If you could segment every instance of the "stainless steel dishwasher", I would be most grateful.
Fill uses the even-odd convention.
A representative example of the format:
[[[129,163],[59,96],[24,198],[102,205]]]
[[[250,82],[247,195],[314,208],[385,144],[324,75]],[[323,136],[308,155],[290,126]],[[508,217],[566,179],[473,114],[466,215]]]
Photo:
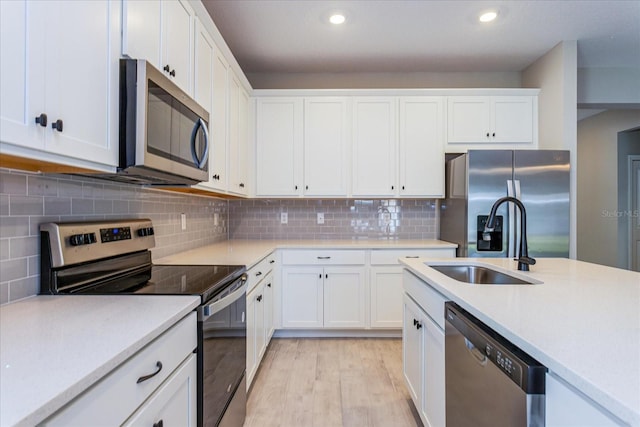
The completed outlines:
[[[537,427],[545,425],[545,367],[474,317],[453,302],[446,302],[445,307],[445,373],[446,395],[446,427],[519,426]]]

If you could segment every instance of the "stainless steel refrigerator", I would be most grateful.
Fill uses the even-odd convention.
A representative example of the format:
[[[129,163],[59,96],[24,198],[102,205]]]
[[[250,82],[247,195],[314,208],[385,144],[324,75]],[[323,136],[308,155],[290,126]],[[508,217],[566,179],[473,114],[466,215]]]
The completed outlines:
[[[503,204],[498,211],[499,219],[490,241],[482,240],[482,233],[486,219],[494,202],[503,196],[515,196],[522,202],[526,210],[529,257],[569,257],[570,207],[569,151],[543,150],[470,150],[446,161],[446,197],[440,204],[440,239],[458,244],[457,255],[463,257],[517,257],[519,244],[520,214],[512,202]]]

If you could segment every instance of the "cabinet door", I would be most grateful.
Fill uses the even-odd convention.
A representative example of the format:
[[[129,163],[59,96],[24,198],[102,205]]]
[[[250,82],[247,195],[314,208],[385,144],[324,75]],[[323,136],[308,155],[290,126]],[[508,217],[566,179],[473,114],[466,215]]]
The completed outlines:
[[[403,373],[407,387],[418,412],[422,413],[423,380],[424,374],[424,356],[423,352],[424,346],[424,327],[418,327],[424,320],[424,315],[417,304],[406,294],[404,294],[403,301],[403,337],[402,341],[403,347]]]
[[[534,138],[533,131],[533,99],[529,96],[492,97],[492,141],[498,143],[532,143]]]
[[[229,78],[229,92],[228,105],[229,119],[228,123],[229,129],[229,180],[228,191],[246,196],[248,188],[247,186],[248,140],[247,128],[248,122],[248,96],[242,87],[238,78],[230,71]]]
[[[192,354],[176,371],[123,425],[128,427],[144,425],[149,426],[163,425],[172,426],[196,426],[197,420],[197,370],[196,355]]]
[[[256,196],[293,196],[301,194],[302,188],[301,170],[302,162],[302,98],[282,98],[270,99],[257,99],[256,108],[256,166],[257,170],[256,189]]]
[[[170,71],[166,74],[184,91],[189,94],[193,94],[192,84],[193,66],[193,60],[194,20],[195,14],[188,3],[180,0],[178,1],[162,1],[162,56],[161,69],[168,67]]]
[[[96,1],[41,2],[33,10],[34,15],[44,13],[46,17],[46,45],[42,47],[41,54],[45,56],[45,110],[51,123],[60,120],[62,130],[53,130],[50,124],[45,137],[45,151],[112,166],[117,164],[118,146],[118,96],[121,11],[120,2],[105,0]]]
[[[265,340],[265,347],[268,346],[270,340],[273,335],[274,331],[274,312],[273,314],[274,306],[274,281],[275,276],[270,273],[265,277],[264,302],[264,318]]]
[[[444,197],[444,120],[443,113],[444,103],[442,97],[413,97],[400,99],[400,118],[399,122],[400,132],[400,169],[399,192],[400,196],[421,197]]]
[[[255,297],[256,295],[256,290],[255,290],[248,294],[247,293],[246,304],[246,312],[247,310],[246,319],[247,335],[246,364],[247,386],[248,388],[256,372],[258,365],[258,361],[256,347],[256,340],[258,319],[256,317],[256,308],[257,302]]]
[[[217,48],[214,51],[212,78],[212,89],[213,93],[211,114],[210,119],[210,138],[213,144],[210,148],[209,165],[210,179],[205,185],[211,188],[223,191],[227,190],[228,180],[228,154],[229,136],[228,131],[229,109],[229,65],[225,58]]]
[[[364,267],[324,267],[324,328],[362,328],[366,327],[365,314],[365,271]]]
[[[122,46],[122,54],[135,59],[146,59],[158,69],[162,69],[161,62],[161,34],[162,28],[161,9],[162,9],[160,0],[123,0],[123,23]]]
[[[44,81],[45,77],[43,48],[45,41],[45,14],[31,12],[41,6],[37,3],[24,1],[0,1],[0,21],[2,34],[0,41],[0,141],[37,149],[44,148],[44,136],[52,129],[36,124],[35,118],[41,114],[46,114],[44,102]]]
[[[371,323],[371,328],[402,328],[403,295],[403,289],[402,282],[403,278],[401,266],[389,266],[387,267],[371,267],[371,301],[370,305]]]
[[[282,324],[284,328],[321,328],[323,325],[323,269],[316,267],[284,267],[282,277]]]
[[[348,168],[349,156],[348,105],[346,98],[307,98],[304,105],[304,195],[311,196],[347,196]]]
[[[397,143],[396,126],[396,100],[392,98],[358,98],[354,100],[353,125],[353,171],[352,192],[353,196],[392,196],[396,194],[397,181],[396,172],[396,147]]]
[[[490,141],[490,97],[480,96],[457,96],[448,98],[448,114],[447,118],[448,128],[448,134],[447,139],[449,143],[462,143],[485,142]]]
[[[445,420],[446,411],[445,398],[446,394],[445,383],[445,335],[442,329],[428,317],[426,316],[423,324],[425,343],[424,354],[425,358],[424,363],[424,400],[422,408],[423,419],[427,420],[425,425],[434,427],[446,425]]]
[[[256,359],[258,366],[266,347],[265,313],[265,284],[264,282],[257,286],[256,291],[252,293],[255,300],[255,341],[255,347]]]

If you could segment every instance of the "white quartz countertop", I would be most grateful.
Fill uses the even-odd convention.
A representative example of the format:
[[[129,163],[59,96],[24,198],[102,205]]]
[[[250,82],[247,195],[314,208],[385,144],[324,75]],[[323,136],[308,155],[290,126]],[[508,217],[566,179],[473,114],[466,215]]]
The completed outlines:
[[[640,426],[640,273],[567,259],[539,259],[529,272],[517,272],[517,263],[509,259],[459,258],[450,261],[422,258],[400,260],[408,269],[546,366],[550,372],[563,379],[626,423],[635,426]],[[505,270],[510,274],[536,280],[543,283],[532,285],[472,285],[454,280],[425,265],[425,262],[434,264],[461,263],[485,264]]]
[[[456,244],[438,240],[229,240],[154,260],[155,264],[208,264],[231,265],[245,265],[250,268],[276,249],[384,249],[453,249],[458,248]]]
[[[37,296],[0,307],[0,426],[22,425],[31,426],[42,421],[88,388],[169,328],[200,304],[197,296],[78,296],[65,295],[61,296]]]

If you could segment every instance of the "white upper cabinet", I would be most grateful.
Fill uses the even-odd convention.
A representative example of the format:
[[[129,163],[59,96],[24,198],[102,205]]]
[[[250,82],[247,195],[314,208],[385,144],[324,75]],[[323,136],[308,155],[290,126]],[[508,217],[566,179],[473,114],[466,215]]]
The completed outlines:
[[[228,106],[229,120],[228,118],[229,152],[229,174],[228,191],[234,193],[245,196],[249,193],[248,183],[248,164],[249,160],[248,155],[248,129],[249,99],[248,95],[240,83],[238,78],[231,72],[229,78]]]
[[[360,97],[354,99],[353,114],[353,148],[352,193],[353,197],[370,196],[394,196],[397,190],[396,163],[397,131],[396,127],[397,111],[397,99],[390,97]]]
[[[304,196],[348,196],[349,150],[348,99],[344,98],[315,97],[305,99],[304,106]]]
[[[296,196],[302,194],[302,143],[303,139],[302,118],[303,104],[301,98],[266,98],[256,100],[256,170],[256,196]]]
[[[445,164],[444,153],[444,97],[405,97],[400,99],[399,141],[400,173],[398,195],[409,197],[444,197],[444,168]]]
[[[38,2],[22,1],[0,2],[0,16],[2,27],[0,58],[1,97],[0,112],[0,140],[11,145],[2,147],[4,152],[44,160],[91,168],[108,170],[117,164],[118,146],[118,69],[121,7],[119,2],[97,0],[89,2]],[[17,147],[31,149],[21,152]]]
[[[534,128],[537,123],[534,107],[534,96],[456,96],[448,98],[448,143],[507,143],[518,144],[525,143],[530,144],[535,142]]]
[[[171,79],[183,90],[187,93],[193,95],[194,34],[195,13],[191,7],[186,1],[135,0],[123,0],[123,20],[124,24],[122,42],[122,54],[137,59],[145,59],[149,61]]]

